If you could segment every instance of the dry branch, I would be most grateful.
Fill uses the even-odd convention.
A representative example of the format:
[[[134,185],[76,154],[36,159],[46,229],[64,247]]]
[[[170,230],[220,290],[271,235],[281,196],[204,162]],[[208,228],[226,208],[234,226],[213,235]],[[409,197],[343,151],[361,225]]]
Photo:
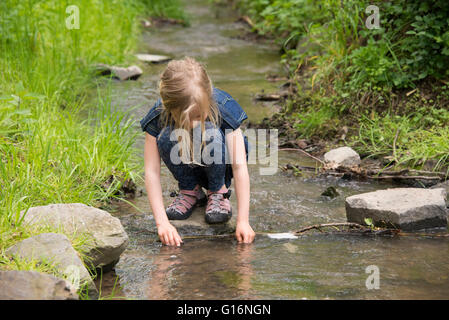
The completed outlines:
[[[317,230],[321,231],[322,228],[331,227],[337,227],[341,226],[355,228],[363,229],[365,230],[370,228],[356,223],[344,222],[342,223],[334,223],[322,224],[314,225],[306,227],[303,228],[294,232],[292,232],[296,235],[300,234],[313,229],[317,229]]]

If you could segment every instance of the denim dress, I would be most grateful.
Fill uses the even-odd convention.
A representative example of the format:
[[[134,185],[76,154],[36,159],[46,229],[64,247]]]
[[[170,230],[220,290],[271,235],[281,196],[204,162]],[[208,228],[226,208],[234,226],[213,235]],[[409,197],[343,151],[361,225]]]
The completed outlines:
[[[233,175],[231,164],[226,163],[225,154],[225,134],[240,127],[241,123],[248,118],[241,106],[226,92],[217,88],[213,88],[213,96],[217,104],[219,112],[219,127],[214,127],[210,122],[206,122],[206,130],[215,130],[212,141],[206,141],[206,144],[214,143],[216,148],[218,143],[222,151],[222,158],[220,163],[215,163],[199,165],[179,163],[174,163],[170,157],[171,150],[178,143],[169,139],[173,128],[167,127],[164,128],[160,120],[163,106],[160,98],[140,122],[143,131],[157,138],[158,149],[162,160],[178,182],[179,190],[193,190],[197,184],[211,191],[218,191],[225,184],[228,189],[231,184]],[[249,149],[247,137],[244,135],[244,140],[246,152],[246,157],[248,160],[248,151]]]

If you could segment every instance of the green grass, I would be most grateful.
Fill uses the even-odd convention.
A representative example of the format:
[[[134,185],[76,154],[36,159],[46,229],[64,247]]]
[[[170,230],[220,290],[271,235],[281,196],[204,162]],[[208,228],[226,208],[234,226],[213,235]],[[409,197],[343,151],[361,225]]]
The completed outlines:
[[[140,0],[147,8],[145,12],[150,16],[155,17],[167,17],[179,20],[183,20],[188,24],[188,19],[185,11],[183,10],[182,5],[180,0]]]
[[[141,19],[150,16],[167,16],[171,18],[184,18],[178,0],[163,1],[133,0],[124,1],[78,0],[71,1],[49,0],[31,0],[27,1],[3,0],[0,4],[0,229],[0,269],[37,270],[54,274],[54,268],[42,264],[12,260],[5,256],[5,249],[21,240],[43,232],[65,232],[45,227],[32,227],[23,225],[19,213],[33,206],[55,203],[71,203],[78,202],[94,206],[105,204],[112,197],[120,197],[119,191],[123,181],[137,179],[141,164],[137,163],[133,146],[135,136],[130,129],[132,124],[127,113],[113,108],[109,99],[110,91],[96,88],[108,82],[97,83],[91,72],[91,65],[97,63],[124,65],[134,60],[132,54],[137,45],[141,29]],[[78,6],[80,14],[80,29],[66,29],[65,19],[69,16],[65,10],[69,4]],[[88,247],[89,238],[78,234],[66,234],[75,248],[82,254]]]
[[[392,155],[391,161],[398,165],[414,167],[422,167],[429,160],[434,160],[433,168],[436,170],[445,170],[449,159],[449,131],[448,127],[427,129],[421,128],[415,123],[411,117],[386,115],[381,118],[377,116],[373,119],[365,117],[361,120],[360,127],[360,132],[356,139],[353,140],[353,145],[360,151],[370,150],[370,156],[375,157],[387,156]]]

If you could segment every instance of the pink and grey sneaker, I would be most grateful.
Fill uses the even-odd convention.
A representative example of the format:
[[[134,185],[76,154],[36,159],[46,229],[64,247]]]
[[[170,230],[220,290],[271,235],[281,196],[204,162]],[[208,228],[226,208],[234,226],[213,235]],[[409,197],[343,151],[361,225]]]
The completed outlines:
[[[212,192],[208,191],[208,198],[205,217],[206,222],[210,224],[223,223],[228,221],[232,216],[232,210],[229,198],[231,194],[231,190],[226,191],[228,192],[222,193],[216,192]]]
[[[207,203],[207,198],[201,188],[195,190],[180,190],[175,199],[166,210],[166,213],[169,220],[183,220],[188,219],[191,215],[196,206],[203,206]]]

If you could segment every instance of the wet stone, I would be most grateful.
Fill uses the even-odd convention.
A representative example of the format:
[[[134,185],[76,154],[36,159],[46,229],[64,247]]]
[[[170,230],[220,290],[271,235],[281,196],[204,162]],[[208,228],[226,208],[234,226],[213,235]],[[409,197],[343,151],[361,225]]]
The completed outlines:
[[[432,186],[432,189],[435,189],[442,188],[446,190],[447,195],[449,195],[449,180],[444,182],[443,182],[436,185]],[[449,197],[447,197],[446,200],[446,205],[448,209],[449,207]]]
[[[51,275],[34,271],[20,271],[14,270],[12,271],[0,271],[0,300],[78,300],[78,296],[74,287],[68,281],[55,277]]]
[[[441,188],[437,189],[407,188],[393,188],[351,196],[346,199],[346,213],[348,221],[363,224],[366,218],[372,219],[373,223],[378,226],[394,227],[407,231],[411,231],[434,228],[447,227],[446,190]]]
[[[213,235],[231,233],[235,232],[236,224],[236,213],[233,211],[232,217],[228,222],[219,224],[208,224],[205,220],[205,207],[195,208],[192,214],[188,219],[184,220],[171,220],[170,222],[177,230],[180,234],[181,237],[185,236],[194,235]],[[233,208],[234,211],[234,205]]]
[[[6,250],[6,255],[12,257],[18,257],[27,261],[36,260],[53,264],[59,272],[69,278],[74,278],[79,279],[80,288],[87,284],[89,291],[89,296],[93,297],[97,297],[97,290],[89,273],[75,250],[66,236],[62,234],[50,233],[44,233],[22,240]]]
[[[321,195],[321,196],[330,198],[332,199],[338,197],[339,195],[338,191],[333,186],[329,186]]]
[[[130,66],[126,68],[114,66],[110,66],[105,64],[98,64],[94,66],[95,71],[99,74],[104,76],[112,74],[114,77],[122,81],[129,80],[137,80],[143,73],[143,71],[137,66]]]
[[[342,147],[331,150],[324,155],[324,160],[327,166],[332,168],[345,167],[354,167],[360,165],[361,161],[359,154],[350,147]]]
[[[90,269],[97,268],[111,268],[118,260],[121,254],[125,249],[128,243],[128,236],[123,227],[119,219],[110,215],[107,211],[92,207],[79,203],[72,204],[53,204],[45,206],[39,206],[31,208],[26,212],[20,213],[25,215],[24,222],[31,224],[41,224],[48,225],[62,230],[67,234],[79,233],[80,234],[87,234],[92,238],[91,249],[85,254],[90,258],[89,265]]]

